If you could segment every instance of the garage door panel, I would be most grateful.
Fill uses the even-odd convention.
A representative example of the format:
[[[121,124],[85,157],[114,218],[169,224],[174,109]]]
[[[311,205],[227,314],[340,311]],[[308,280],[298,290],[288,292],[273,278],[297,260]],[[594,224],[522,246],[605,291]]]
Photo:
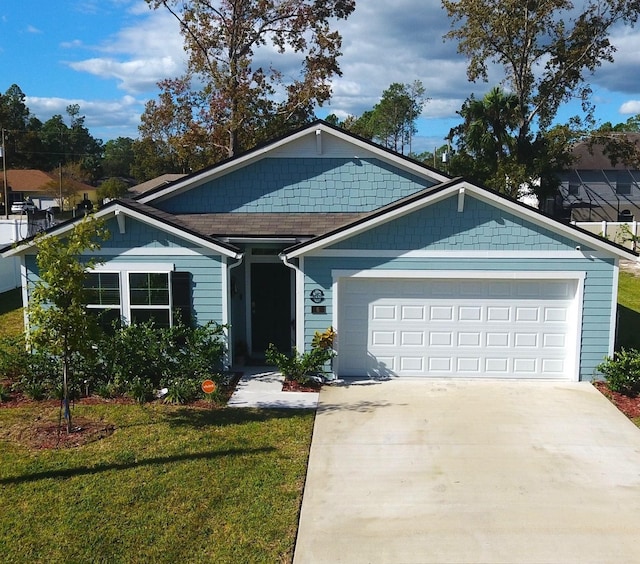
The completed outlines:
[[[509,358],[502,357],[504,358],[487,358],[485,364],[485,371],[488,372],[505,374],[506,375],[509,371],[510,361],[509,363]]]
[[[452,321],[454,318],[454,308],[451,306],[432,306],[429,311],[429,320],[434,322],[443,321]]]
[[[502,332],[498,333],[492,332],[486,332],[486,347],[509,347],[510,343],[510,334],[507,332]]]
[[[459,347],[481,347],[482,336],[480,332],[459,332],[458,335],[457,342]]]
[[[441,332],[431,331],[429,334],[429,342],[430,346],[452,346],[454,341],[454,336],[452,331]]]
[[[482,308],[477,306],[459,306],[457,319],[460,321],[480,321],[482,318]]]
[[[425,332],[421,331],[402,331],[400,335],[400,341],[403,346],[410,347],[424,347],[425,343]]]
[[[472,376],[546,378],[569,378],[565,371],[573,365],[566,359],[574,356],[576,322],[570,321],[577,285],[576,281],[518,280],[348,280],[344,284],[350,291],[342,292],[343,282],[340,283],[339,352],[340,375],[362,375],[366,373],[386,373],[416,376]]]

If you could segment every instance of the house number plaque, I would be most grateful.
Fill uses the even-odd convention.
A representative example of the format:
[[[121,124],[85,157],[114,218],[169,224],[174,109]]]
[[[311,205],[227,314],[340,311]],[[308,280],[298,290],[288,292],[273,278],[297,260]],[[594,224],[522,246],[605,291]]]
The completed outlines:
[[[325,298],[322,289],[316,288],[317,289],[313,289],[310,293],[310,296],[311,300],[315,303],[321,303],[323,302]]]

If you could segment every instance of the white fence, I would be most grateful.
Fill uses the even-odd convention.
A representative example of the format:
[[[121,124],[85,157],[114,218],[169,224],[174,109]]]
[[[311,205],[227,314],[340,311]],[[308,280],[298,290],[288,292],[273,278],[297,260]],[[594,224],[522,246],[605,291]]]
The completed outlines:
[[[609,240],[624,246],[632,250],[640,250],[640,222],[635,221],[627,222],[612,222],[602,221],[600,222],[572,222],[574,225],[592,233],[603,236]]]
[[[34,230],[38,230],[46,226],[44,220],[29,221],[26,215],[18,218],[0,219],[0,249],[13,243],[26,238],[34,234]],[[13,289],[21,285],[20,276],[20,261],[16,258],[13,257],[9,258],[0,258],[0,293]]]

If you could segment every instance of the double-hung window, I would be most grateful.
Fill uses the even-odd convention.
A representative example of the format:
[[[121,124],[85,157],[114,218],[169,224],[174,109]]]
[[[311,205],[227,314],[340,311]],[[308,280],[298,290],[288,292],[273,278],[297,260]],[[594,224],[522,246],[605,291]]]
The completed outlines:
[[[129,291],[130,319],[132,323],[139,323],[153,320],[157,326],[166,327],[171,326],[171,306],[169,276],[169,272],[130,272],[129,277]]]
[[[97,267],[87,274],[85,285],[86,304],[89,311],[100,315],[101,323],[105,328],[112,325],[115,320],[127,323],[140,323],[152,320],[159,327],[170,327],[174,322],[174,309],[180,312],[178,317],[185,323],[191,322],[190,277],[189,273],[173,271],[173,264],[151,264],[109,263]]]
[[[105,329],[113,325],[114,322],[121,322],[120,274],[117,272],[92,272],[87,274],[84,285],[85,293],[85,300],[89,313],[99,316],[100,323]]]

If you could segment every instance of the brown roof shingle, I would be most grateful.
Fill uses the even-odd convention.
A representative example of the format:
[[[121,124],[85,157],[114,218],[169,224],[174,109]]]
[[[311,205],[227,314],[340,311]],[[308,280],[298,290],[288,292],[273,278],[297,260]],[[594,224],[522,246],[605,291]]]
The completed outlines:
[[[206,235],[216,237],[313,237],[359,219],[366,213],[226,213],[222,214],[210,213],[202,214],[177,214],[175,218],[192,229]]]

